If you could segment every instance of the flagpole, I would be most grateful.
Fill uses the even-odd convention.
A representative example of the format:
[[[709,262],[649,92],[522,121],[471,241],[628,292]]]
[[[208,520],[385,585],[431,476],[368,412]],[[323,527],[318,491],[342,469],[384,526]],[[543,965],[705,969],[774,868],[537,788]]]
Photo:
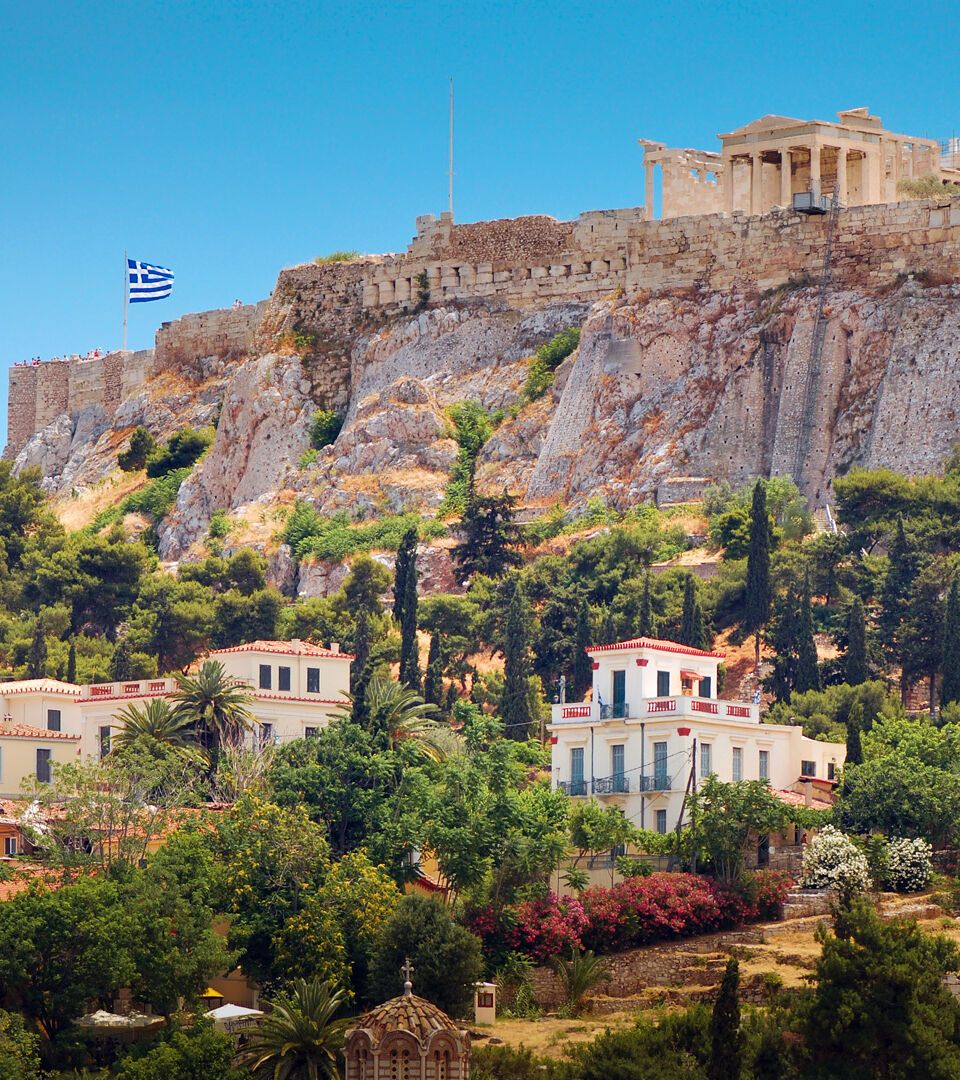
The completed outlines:
[[[450,81],[449,124],[449,176],[448,209],[452,217],[454,207],[453,202],[454,166],[454,81],[451,76]]]
[[[126,248],[123,256],[124,272],[123,297],[122,312],[123,310],[122,325],[122,351],[126,352],[127,342],[127,312],[129,276],[128,267],[128,258]]]

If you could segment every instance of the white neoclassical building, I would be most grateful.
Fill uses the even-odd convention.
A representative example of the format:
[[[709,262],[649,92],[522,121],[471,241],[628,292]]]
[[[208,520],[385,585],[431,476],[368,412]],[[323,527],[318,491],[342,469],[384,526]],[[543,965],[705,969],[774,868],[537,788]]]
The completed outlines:
[[[588,649],[593,668],[592,701],[554,704],[550,726],[553,784],[576,798],[595,798],[621,807],[635,826],[665,833],[676,827],[687,788],[712,773],[724,782],[766,779],[775,791],[791,791],[802,776],[832,781],[846,754],[844,745],[805,738],[800,727],[761,723],[757,704],[724,700],[717,697],[717,674],[722,655],[663,640],[641,638]]]
[[[78,685],[50,679],[23,680],[0,684],[0,795],[17,796],[25,779],[50,780],[50,768],[63,761],[86,757],[101,757],[109,751],[111,736],[122,726],[117,717],[129,705],[141,705],[153,698],[170,696],[177,688],[173,677]],[[342,652],[336,643],[326,648],[299,640],[283,641],[262,640],[211,652],[208,657],[223,663],[227,673],[246,688],[252,697],[250,709],[256,723],[249,740],[254,749],[313,736],[325,727],[347,701],[352,655]]]

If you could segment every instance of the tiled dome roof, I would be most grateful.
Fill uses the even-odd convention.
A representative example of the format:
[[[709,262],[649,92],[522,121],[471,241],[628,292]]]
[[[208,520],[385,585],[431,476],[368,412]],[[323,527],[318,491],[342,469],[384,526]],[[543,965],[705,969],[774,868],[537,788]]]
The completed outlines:
[[[458,1037],[460,1029],[443,1011],[429,1001],[412,994],[405,994],[387,1001],[357,1019],[355,1028],[366,1030],[377,1044],[384,1036],[398,1032],[409,1032],[424,1046],[434,1033],[445,1030]]]

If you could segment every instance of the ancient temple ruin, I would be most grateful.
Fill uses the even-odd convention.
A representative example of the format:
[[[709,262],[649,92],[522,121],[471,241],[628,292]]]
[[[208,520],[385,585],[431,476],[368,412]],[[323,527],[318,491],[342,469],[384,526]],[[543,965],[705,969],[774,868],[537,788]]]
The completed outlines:
[[[668,148],[665,144],[643,139],[645,175],[645,204],[648,220],[652,219],[655,168],[660,167],[662,187],[662,218],[721,213],[764,214],[777,207],[790,208],[795,194],[810,192],[816,197],[837,197],[841,206],[863,206],[897,201],[899,182],[931,175],[946,183],[960,183],[960,162],[956,147],[930,139],[890,132],[865,107],[838,112],[838,122],[799,119],[768,114],[720,137],[721,152]]]

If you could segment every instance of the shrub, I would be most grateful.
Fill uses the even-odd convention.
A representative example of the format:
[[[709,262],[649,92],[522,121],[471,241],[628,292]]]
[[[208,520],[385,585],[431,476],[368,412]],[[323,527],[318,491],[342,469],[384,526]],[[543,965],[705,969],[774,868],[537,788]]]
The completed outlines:
[[[170,472],[151,481],[138,491],[126,497],[118,507],[118,516],[128,513],[145,513],[157,521],[161,520],[175,503],[180,486],[191,471],[191,467],[184,467]]]
[[[887,850],[887,866],[884,884],[890,889],[899,892],[915,892],[924,889],[930,882],[933,870],[931,845],[923,839],[909,839],[903,838],[891,840]]]
[[[784,903],[793,883],[789,875],[779,871],[766,870],[744,873],[738,883],[738,887],[745,899],[749,901],[753,913],[751,917],[763,920],[773,920],[782,918]]]
[[[520,396],[524,402],[532,402],[543,396],[552,385],[555,377],[554,373],[559,364],[578,347],[580,339],[580,328],[573,327],[559,333],[549,342],[539,347],[534,357],[529,361],[526,380]]]
[[[200,430],[186,427],[174,433],[163,448],[156,449],[146,459],[147,476],[151,478],[162,477],[175,470],[193,465],[212,443],[215,430],[211,427]]]
[[[316,257],[313,263],[320,265],[338,262],[352,262],[362,257],[359,251],[351,249],[345,249],[343,250],[336,250],[326,255]]]
[[[508,941],[511,947],[528,955],[539,962],[546,962],[555,956],[575,950],[579,951],[583,946],[582,936],[588,923],[583,904],[578,900],[557,897],[554,893],[548,893],[545,897],[520,903],[515,910],[516,921],[508,933]]]
[[[333,411],[318,409],[314,414],[310,429],[310,441],[313,448],[318,450],[330,445],[335,441],[343,426],[344,416]]]
[[[218,539],[222,539],[228,535],[232,527],[228,517],[228,511],[224,508],[219,508],[213,511],[209,524],[208,534],[211,538]]]
[[[444,535],[446,528],[441,522],[423,520],[417,514],[389,515],[371,523],[353,524],[345,511],[329,517],[321,515],[307,503],[297,502],[283,532],[283,540],[289,544],[298,559],[311,557],[340,560],[352,554],[373,549],[397,550],[405,533],[413,526],[421,538],[433,538]]]
[[[804,852],[803,861],[802,885],[815,888],[834,888],[844,898],[870,889],[872,885],[867,858],[857,847],[852,840],[833,826],[827,825],[814,837]]]
[[[477,458],[484,444],[494,432],[497,421],[477,400],[469,400],[452,405],[447,411],[451,426],[450,436],[458,443],[458,452],[438,515],[463,513],[466,507],[469,489],[475,472]]]
[[[299,459],[298,465],[300,469],[306,469],[314,465],[318,459],[318,451],[314,447],[304,452]]]
[[[156,441],[147,429],[141,425],[137,427],[131,435],[127,450],[118,453],[118,464],[122,471],[136,471],[144,468],[148,457],[156,450]]]

